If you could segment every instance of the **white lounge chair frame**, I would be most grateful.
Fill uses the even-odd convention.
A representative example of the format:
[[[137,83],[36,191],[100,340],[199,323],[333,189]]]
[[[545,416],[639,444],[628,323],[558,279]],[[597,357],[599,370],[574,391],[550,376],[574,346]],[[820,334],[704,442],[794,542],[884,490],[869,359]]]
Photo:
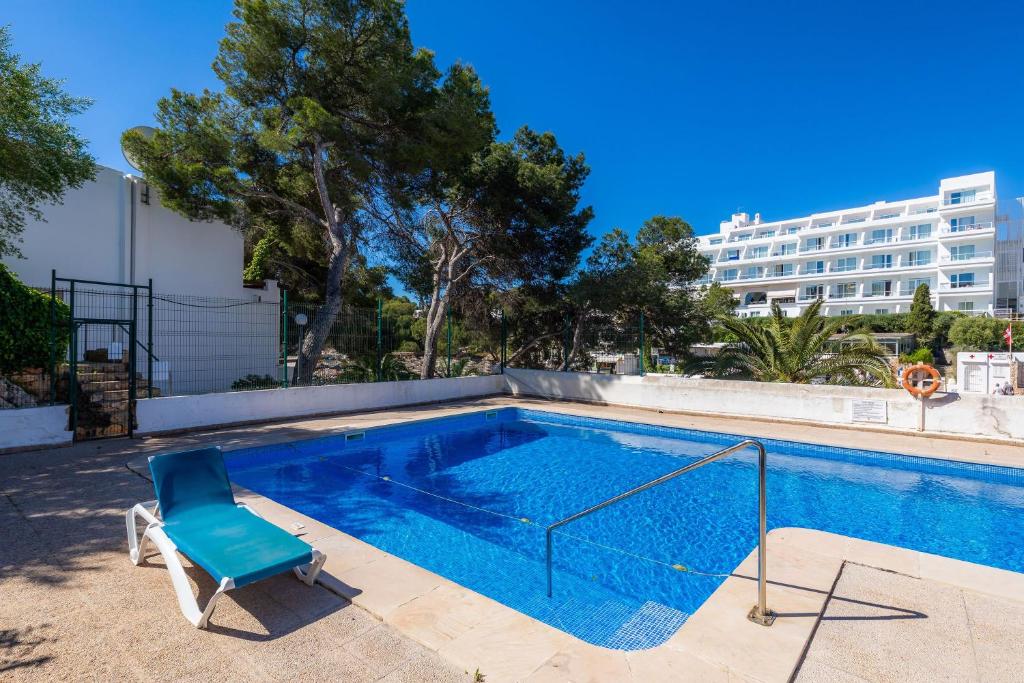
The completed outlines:
[[[151,540],[163,557],[168,569],[181,611],[189,622],[199,629],[206,628],[210,617],[220,597],[227,591],[235,587],[233,578],[225,577],[204,609],[200,610],[179,558],[176,546],[163,530],[164,523],[157,517],[159,510],[157,500],[137,504],[126,513],[126,522],[130,557],[133,564],[138,566],[145,556],[146,539]],[[314,548],[312,552],[312,562],[304,567],[294,567],[293,571],[300,580],[310,586],[315,583],[326,559],[326,555]],[[137,520],[140,516],[147,524],[140,538],[137,529]],[[245,509],[257,517],[262,517],[246,503],[237,503],[238,507]]]

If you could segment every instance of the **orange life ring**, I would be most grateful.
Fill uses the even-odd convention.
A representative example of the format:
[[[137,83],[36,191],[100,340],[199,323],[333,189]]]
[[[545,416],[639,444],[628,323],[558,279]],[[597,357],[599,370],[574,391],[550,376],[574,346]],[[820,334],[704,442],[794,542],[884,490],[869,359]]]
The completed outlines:
[[[912,396],[925,398],[930,396],[937,391],[940,385],[941,377],[940,373],[933,366],[922,363],[918,363],[904,369],[902,381],[902,385]],[[929,377],[921,377],[922,381],[929,378],[933,381],[924,387],[920,385],[916,386],[912,383],[912,375],[918,375],[923,372]]]

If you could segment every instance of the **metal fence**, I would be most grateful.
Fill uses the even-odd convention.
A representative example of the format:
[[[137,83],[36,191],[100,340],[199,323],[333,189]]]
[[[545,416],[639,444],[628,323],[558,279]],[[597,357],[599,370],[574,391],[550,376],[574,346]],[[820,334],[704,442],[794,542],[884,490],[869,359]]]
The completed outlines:
[[[53,351],[49,366],[24,368],[0,378],[0,409],[75,402],[75,391],[88,393],[93,403],[116,402],[139,398],[291,387],[307,374],[315,385],[419,379],[423,363],[423,321],[414,315],[388,315],[381,304],[374,308],[343,308],[332,325],[312,375],[301,369],[300,347],[319,310],[319,304],[289,301],[286,291],[268,301],[265,294],[235,299],[154,292],[147,286],[104,285],[55,279],[53,287],[39,289],[69,307],[71,320],[52,314],[50,336]],[[645,337],[642,319],[591,315],[581,326],[575,318],[511,319],[499,311],[473,316],[450,312],[437,341],[435,375],[439,377],[491,374],[512,367],[618,374],[641,374],[657,369],[658,352]]]

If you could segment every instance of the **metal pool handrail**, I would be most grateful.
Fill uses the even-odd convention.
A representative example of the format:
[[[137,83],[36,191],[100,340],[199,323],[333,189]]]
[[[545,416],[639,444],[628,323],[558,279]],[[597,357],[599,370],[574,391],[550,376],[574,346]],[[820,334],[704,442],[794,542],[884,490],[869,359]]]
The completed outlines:
[[[766,506],[766,453],[763,444],[757,440],[747,439],[690,464],[563,519],[546,527],[546,551],[547,595],[552,597],[552,532],[556,529],[632,496],[752,446],[758,449],[759,499],[758,585],[758,601],[747,616],[749,620],[768,627],[775,621],[775,613],[766,607]]]

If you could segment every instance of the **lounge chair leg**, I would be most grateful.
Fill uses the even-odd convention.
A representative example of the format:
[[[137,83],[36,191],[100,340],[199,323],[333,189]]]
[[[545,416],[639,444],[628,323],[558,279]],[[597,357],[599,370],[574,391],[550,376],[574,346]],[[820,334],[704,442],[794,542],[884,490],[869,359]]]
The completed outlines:
[[[141,516],[147,524],[147,532],[150,526],[161,524],[155,516],[156,508],[156,501],[138,504],[126,512],[126,524],[130,558],[133,564],[137,565],[144,558],[146,536],[145,532],[140,539],[137,529],[137,518]],[[148,510],[146,506],[153,507],[152,511]]]
[[[204,610],[200,611],[197,601],[179,558],[176,547],[158,523],[147,526],[142,538],[140,548],[144,545],[146,538],[150,539],[160,552],[168,569],[180,608],[186,619],[198,628],[206,628],[210,617],[221,595],[235,586],[232,578],[224,578],[206,606]],[[133,551],[133,557],[138,557],[137,552]]]
[[[311,587],[315,582],[326,560],[326,555],[318,550],[312,549],[312,562],[304,569],[300,567],[294,567],[293,569],[297,577]]]

